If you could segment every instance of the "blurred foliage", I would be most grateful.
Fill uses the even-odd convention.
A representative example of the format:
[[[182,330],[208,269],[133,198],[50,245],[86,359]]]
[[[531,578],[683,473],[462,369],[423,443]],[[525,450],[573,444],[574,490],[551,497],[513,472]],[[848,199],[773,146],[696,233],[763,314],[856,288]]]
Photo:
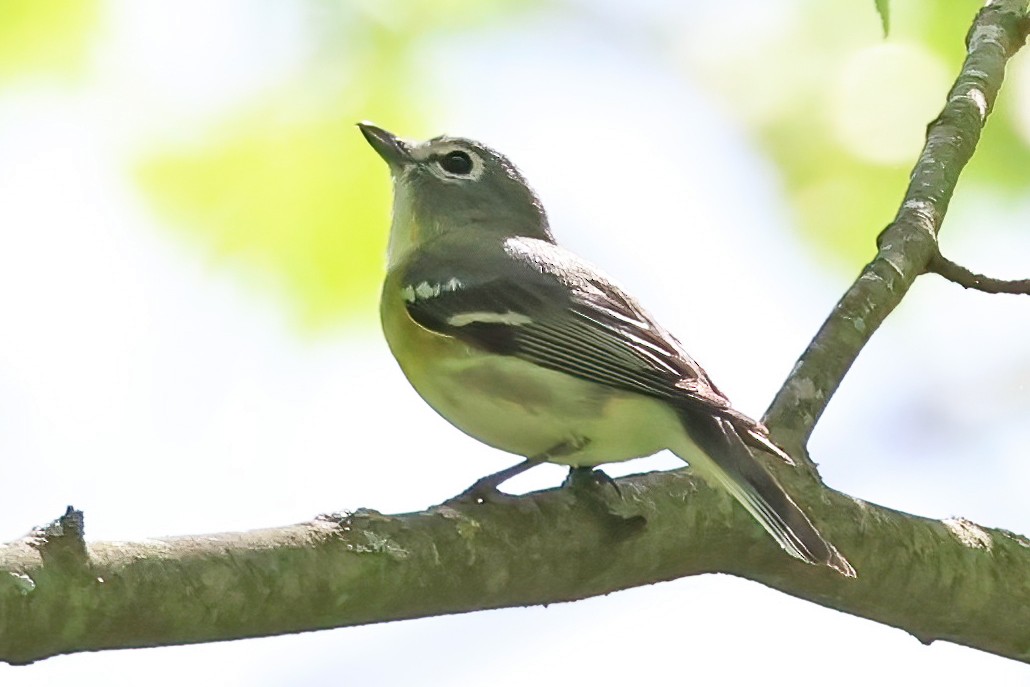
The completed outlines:
[[[27,72],[44,71],[71,74],[82,68],[92,32],[100,17],[100,0],[62,0],[58,3],[44,0],[1,0],[0,5],[0,81]]]
[[[426,117],[426,106],[410,93],[417,76],[420,41],[432,32],[480,25],[511,13],[515,0],[484,2],[448,0],[442,2],[370,1],[347,4],[311,3],[312,65],[269,97],[213,129],[203,142],[192,150],[174,149],[152,155],[141,163],[139,176],[145,188],[165,211],[179,220],[176,226],[222,258],[241,262],[278,281],[297,306],[303,324],[316,327],[333,322],[344,311],[374,312],[383,265],[389,221],[390,188],[388,170],[355,128],[356,121],[368,119],[406,136],[420,129],[417,122]]]
[[[160,208],[177,222],[174,226],[221,260],[241,261],[246,267],[257,268],[258,279],[270,279],[285,290],[307,324],[319,324],[329,320],[353,300],[372,301],[385,245],[389,198],[388,176],[352,125],[359,114],[342,102],[338,115],[311,116],[305,119],[277,121],[280,109],[269,105],[265,112],[251,113],[211,134],[208,144],[192,150],[172,150],[155,156],[141,164],[139,177]]]
[[[721,35],[718,40],[735,48],[730,55],[711,38],[685,51],[688,69],[710,87],[753,135],[778,167],[800,232],[821,255],[850,269],[872,256],[875,235],[892,219],[908,182],[908,175],[923,144],[926,125],[938,114],[965,55],[964,38],[982,2],[978,0],[923,1],[892,4],[889,38],[883,39],[878,14],[867,3],[826,3],[819,0],[799,0],[794,13],[770,18],[775,30],[759,25],[755,36]],[[963,188],[977,187],[996,194],[1023,192],[1030,180],[1030,150],[1018,130],[1018,114],[1011,77],[963,179]],[[746,22],[733,17],[714,31],[738,31]]]
[[[300,66],[279,74],[263,90],[199,126],[190,122],[189,144],[171,140],[146,147],[135,168],[142,188],[174,229],[202,251],[286,295],[300,321],[314,327],[333,322],[346,311],[373,312],[388,231],[389,195],[388,172],[352,125],[367,118],[403,135],[424,134],[434,95],[420,90],[427,47],[463,32],[485,30],[558,0],[371,0],[293,0],[303,14],[305,51]],[[678,24],[671,10],[649,14],[669,43],[665,55],[682,56],[692,77],[707,86],[776,164],[799,230],[821,256],[850,268],[871,256],[875,234],[892,218],[922,144],[925,125],[937,114],[964,55],[964,38],[981,0],[914,0],[904,3],[847,3],[800,0],[753,5],[744,13],[736,3],[696,3]],[[106,5],[100,0],[0,0],[0,78],[42,70],[73,72],[83,66]],[[1022,192],[1030,173],[1029,126],[1009,83],[963,179],[963,188],[978,185],[996,194]],[[571,26],[590,27],[600,9],[568,0],[556,17]]]

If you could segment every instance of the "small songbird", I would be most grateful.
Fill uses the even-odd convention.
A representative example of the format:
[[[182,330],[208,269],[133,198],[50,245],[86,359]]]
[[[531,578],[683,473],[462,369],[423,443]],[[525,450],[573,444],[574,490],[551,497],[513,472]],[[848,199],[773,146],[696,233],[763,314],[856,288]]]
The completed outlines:
[[[387,341],[406,377],[423,399],[450,423],[481,442],[525,458],[524,462],[479,480],[468,493],[485,495],[513,476],[543,461],[580,468],[637,458],[668,448],[711,483],[728,491],[791,556],[854,577],[854,569],[821,534],[751,451],[759,449],[793,465],[789,456],[770,440],[766,427],[737,411],[675,338],[600,270],[555,243],[542,203],[513,164],[501,154],[473,140],[443,136],[419,143],[406,141],[368,122],[357,126],[374,149],[389,164],[394,186],[393,216],[388,248],[388,268],[381,298],[381,318]]]

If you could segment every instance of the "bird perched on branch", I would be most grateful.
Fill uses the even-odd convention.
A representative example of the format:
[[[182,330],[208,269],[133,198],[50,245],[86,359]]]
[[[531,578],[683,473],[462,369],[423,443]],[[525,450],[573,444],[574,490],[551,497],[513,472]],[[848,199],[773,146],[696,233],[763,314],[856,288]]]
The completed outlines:
[[[389,166],[394,184],[393,216],[388,251],[388,269],[381,300],[381,316],[386,338],[406,377],[424,400],[449,422],[483,443],[526,458],[522,463],[479,480],[467,493],[487,495],[512,476],[544,461],[582,468],[645,456],[668,448],[707,480],[729,492],[789,554],[808,563],[825,565],[850,578],[855,570],[819,532],[753,453],[757,449],[793,465],[792,459],[771,440],[765,427],[734,409],[704,371],[640,305],[598,269],[555,243],[542,203],[513,164],[501,154],[472,140],[444,136],[418,143],[406,141],[370,123],[360,123],[362,134]]]

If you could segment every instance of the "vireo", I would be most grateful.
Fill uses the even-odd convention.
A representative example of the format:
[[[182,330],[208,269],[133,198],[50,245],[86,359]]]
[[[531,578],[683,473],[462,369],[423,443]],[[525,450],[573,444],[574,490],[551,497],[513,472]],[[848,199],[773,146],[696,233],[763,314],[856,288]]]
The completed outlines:
[[[381,318],[388,344],[410,383],[430,406],[460,430],[490,446],[525,457],[524,462],[479,480],[468,493],[485,496],[509,478],[543,461],[582,468],[641,457],[669,448],[707,480],[725,489],[764,527],[787,553],[809,563],[826,565],[846,576],[855,576],[853,568],[819,532],[752,452],[755,448],[793,464],[789,456],[772,442],[764,426],[734,409],[704,371],[640,305],[598,269],[555,243],[542,203],[513,164],[498,152],[468,139],[443,136],[419,143],[406,141],[370,123],[360,123],[362,134],[390,167],[394,190],[393,214],[388,249],[388,268],[381,298]]]

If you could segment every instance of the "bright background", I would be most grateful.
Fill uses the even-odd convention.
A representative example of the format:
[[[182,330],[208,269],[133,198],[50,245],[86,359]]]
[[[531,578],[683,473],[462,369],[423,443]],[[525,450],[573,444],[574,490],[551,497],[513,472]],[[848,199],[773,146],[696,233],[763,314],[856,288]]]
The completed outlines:
[[[376,302],[388,222],[389,175],[352,124],[365,118],[416,139],[444,132],[475,137],[511,155],[542,195],[560,239],[617,276],[675,332],[742,410],[759,416],[825,315],[873,252],[875,235],[893,216],[928,121],[937,113],[962,56],[962,40],[978,4],[967,1],[894,3],[890,38],[885,39],[872,3],[805,0],[707,2],[587,0],[285,1],[4,0],[0,8],[0,481],[0,540],[13,539],[73,505],[85,511],[89,539],[123,539],[273,526],[348,507],[411,512],[441,501],[514,459],[476,444],[436,417],[407,386],[378,333]],[[818,607],[738,579],[712,574],[570,604],[507,610],[223,644],[73,655],[0,671],[2,685],[387,685],[723,682],[785,685],[814,675],[837,684],[1017,684],[1030,676],[1023,665],[950,644],[923,645],[899,631]],[[814,434],[811,449],[829,485],[877,503],[931,517],[964,516],[982,524],[1030,533],[1030,463],[1025,437],[1030,409],[1030,306],[1026,297],[973,294],[930,275],[921,280],[859,358]],[[1024,52],[1013,61],[1000,106],[952,204],[942,239],[947,255],[999,278],[1029,277],[1030,67]],[[511,484],[520,490],[554,486],[564,471],[544,466]],[[677,465],[662,456],[610,469],[615,475]]]

